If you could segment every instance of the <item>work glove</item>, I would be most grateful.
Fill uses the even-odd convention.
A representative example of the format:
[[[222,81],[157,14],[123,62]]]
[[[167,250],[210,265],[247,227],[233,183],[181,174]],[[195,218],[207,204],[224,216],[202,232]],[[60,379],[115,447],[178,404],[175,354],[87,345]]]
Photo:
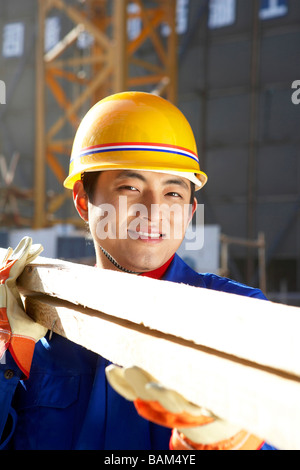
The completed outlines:
[[[10,351],[16,363],[27,379],[29,375],[34,350],[36,342],[46,334],[47,330],[46,328],[36,323],[25,313],[22,301],[16,283],[17,278],[21,275],[26,265],[33,261],[43,250],[42,245],[32,245],[32,239],[28,237],[24,237],[15,250],[8,248],[4,258],[0,266],[0,360],[7,349]]]
[[[161,385],[148,373],[136,366],[124,368],[115,365],[111,365],[106,368],[106,375],[109,383],[118,393],[128,400],[133,401],[138,413],[144,418],[157,424],[173,429],[170,445],[171,450],[233,450],[242,449],[247,450],[260,448],[263,443],[261,439],[249,434],[238,426],[229,423],[217,417],[211,412],[188,401],[180,394]]]

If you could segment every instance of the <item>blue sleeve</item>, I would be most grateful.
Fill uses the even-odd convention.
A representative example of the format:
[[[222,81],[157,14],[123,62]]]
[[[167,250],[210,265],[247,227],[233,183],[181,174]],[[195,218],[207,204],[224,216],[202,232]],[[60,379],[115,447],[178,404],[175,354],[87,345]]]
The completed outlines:
[[[265,442],[261,448],[260,450],[278,450],[278,449],[272,446]]]
[[[257,298],[263,300],[267,300],[265,296],[260,289],[251,287],[228,278],[221,277],[214,274],[206,273],[202,275],[206,288],[210,289],[224,292],[231,293],[244,296]]]
[[[22,374],[7,350],[0,363],[0,451],[8,448],[10,441],[15,429],[17,417],[15,412],[11,405],[14,394]]]

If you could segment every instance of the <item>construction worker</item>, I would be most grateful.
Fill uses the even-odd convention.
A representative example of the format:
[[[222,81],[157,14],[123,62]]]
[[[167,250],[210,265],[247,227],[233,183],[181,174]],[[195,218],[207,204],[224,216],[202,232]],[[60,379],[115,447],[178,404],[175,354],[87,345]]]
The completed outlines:
[[[51,334],[28,318],[23,310],[15,282],[25,266],[41,252],[41,247],[33,244],[26,236],[13,253],[9,249],[0,271],[0,411],[0,442],[3,449],[96,449],[117,450],[212,449],[265,449],[270,448],[263,440],[217,418],[209,411],[192,404],[176,393],[157,384],[147,372],[135,367],[124,369],[117,367],[98,355],[55,334]],[[200,169],[194,135],[186,119],[176,107],[160,97],[140,92],[125,92],[105,98],[90,109],[82,121],[76,134],[71,157],[69,175],[63,185],[73,191],[74,204],[81,218],[88,224],[94,242],[97,268],[109,269],[253,297],[265,298],[260,291],[212,274],[198,274],[186,265],[176,253],[197,206],[194,193],[205,185],[207,177]]]

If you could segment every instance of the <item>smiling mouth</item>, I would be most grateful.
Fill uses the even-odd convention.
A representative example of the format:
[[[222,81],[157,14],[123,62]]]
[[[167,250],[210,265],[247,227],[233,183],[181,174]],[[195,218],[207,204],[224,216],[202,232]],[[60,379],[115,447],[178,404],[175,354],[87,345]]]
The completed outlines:
[[[154,240],[159,240],[164,238],[164,234],[160,233],[147,232],[139,231],[129,231],[130,236],[135,239],[139,239]]]
[[[163,235],[164,234],[156,233],[151,233],[145,232],[139,231],[141,232],[136,232],[140,235],[139,236],[147,237],[148,238],[157,239],[162,237]]]

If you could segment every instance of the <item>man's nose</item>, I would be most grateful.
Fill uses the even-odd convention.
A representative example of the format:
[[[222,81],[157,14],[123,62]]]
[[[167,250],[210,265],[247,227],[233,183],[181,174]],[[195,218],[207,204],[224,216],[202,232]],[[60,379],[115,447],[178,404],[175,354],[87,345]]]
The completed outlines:
[[[145,214],[147,214],[147,219],[151,221],[152,222],[156,222],[162,219],[163,217],[163,204],[162,206],[163,201],[161,199],[159,195],[152,191],[148,193],[144,199],[143,203],[145,204],[146,209]]]

